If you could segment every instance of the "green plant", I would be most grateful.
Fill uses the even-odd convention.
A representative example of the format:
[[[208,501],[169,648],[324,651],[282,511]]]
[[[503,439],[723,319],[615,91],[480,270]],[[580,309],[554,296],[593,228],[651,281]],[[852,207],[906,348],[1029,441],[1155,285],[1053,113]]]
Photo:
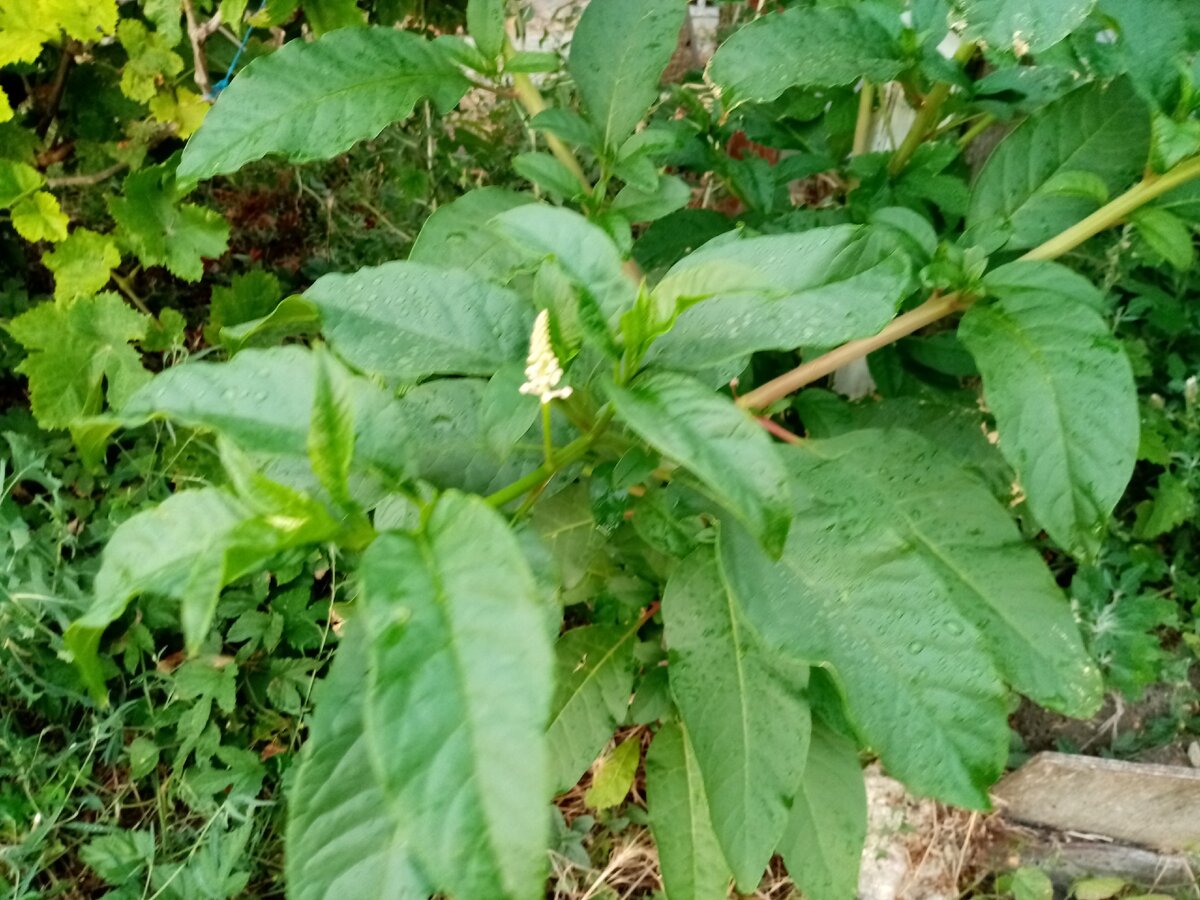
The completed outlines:
[[[121,382],[137,316],[109,296],[89,300],[106,347],[107,415],[93,402],[63,421],[92,460],[115,431],[161,420],[216,435],[226,483],[180,492],[123,523],[107,544],[90,608],[66,629],[64,644],[99,704],[105,696],[104,638],[136,627],[127,610],[139,595],[174,600],[188,649],[231,639],[213,631],[225,587],[315,547],[335,547],[353,574],[353,600],[289,795],[287,865],[292,896],[532,897],[542,892],[552,796],[574,785],[602,753],[591,802],[605,808],[633,782],[634,737],[604,753],[618,726],[654,732],[644,763],[648,811],[668,896],[709,898],[752,889],[776,851],[809,897],[851,897],[866,818],[859,749],[874,753],[914,790],[978,809],[1006,761],[1010,691],[1074,716],[1095,712],[1104,685],[1051,571],[1024,538],[1043,532],[1071,558],[1093,560],[1137,460],[1139,424],[1133,369],[1103,314],[1103,291],[1060,260],[1125,221],[1164,259],[1184,262],[1200,161],[1195,85],[1200,26],[1191,3],[920,2],[906,25],[898,2],[797,4],[751,21],[717,50],[704,99],[684,88],[644,126],[686,9],[676,0],[593,0],[580,20],[567,66],[581,105],[548,107],[528,75],[555,67],[555,58],[511,48],[502,0],[472,0],[466,12],[474,42],[379,28],[340,29],[251,63],[175,160],[142,177],[183,189],[272,154],[297,162],[336,155],[426,103],[447,111],[476,85],[517,98],[547,147],[515,157],[514,170],[578,212],[494,187],[469,193],[430,216],[406,261],[325,277],[239,330],[238,338],[320,333],[324,342],[239,350],[228,361],[188,361],[139,384]],[[912,125],[893,152],[864,153],[884,81],[920,100]],[[883,402],[847,405],[808,385],[869,354]],[[24,365],[34,383],[59,371],[39,328],[64,327],[37,306],[9,328],[34,354]],[[743,228],[686,209],[693,172],[741,204]],[[1019,120],[968,187],[962,154],[993,120]],[[732,126],[790,152],[781,161],[721,154]],[[832,169],[816,210],[784,209],[793,181]],[[935,52],[949,20],[962,23],[964,42],[952,61]],[[720,386],[757,384],[736,399]]]

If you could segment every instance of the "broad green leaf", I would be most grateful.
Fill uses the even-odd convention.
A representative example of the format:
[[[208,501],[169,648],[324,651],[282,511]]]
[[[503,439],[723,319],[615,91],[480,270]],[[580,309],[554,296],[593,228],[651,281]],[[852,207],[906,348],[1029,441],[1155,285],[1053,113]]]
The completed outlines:
[[[1013,873],[1009,887],[1013,896],[1013,900],[1054,900],[1054,885],[1048,876],[1040,870],[1032,867],[1023,867],[1018,869]]]
[[[656,220],[685,207],[691,198],[691,188],[679,176],[660,176],[654,191],[643,191],[631,185],[625,186],[614,199],[613,207],[631,222],[644,222]]]
[[[295,40],[273,54],[253,60],[228,87],[185,149],[178,173],[181,181],[193,182],[240,169],[246,163],[277,153],[293,163],[327,158],[340,154],[359,140],[375,137],[387,125],[408,117],[417,102],[426,97],[443,113],[454,107],[470,85],[442,49],[404,30],[377,27],[337,30],[311,43]]]
[[[1167,210],[1154,207],[1147,207],[1137,211],[1130,216],[1137,229],[1137,232],[1154,253],[1161,257],[1174,268],[1183,271],[1189,270],[1194,262],[1196,255],[1193,231],[1184,221]]]
[[[490,226],[521,253],[516,259],[526,264],[544,260],[553,262],[596,307],[610,326],[615,326],[622,314],[633,304],[636,294],[635,284],[624,274],[620,252],[603,230],[572,210],[540,205],[523,205],[491,219]]]
[[[549,819],[545,809],[550,797],[544,728],[552,694],[552,653],[537,592],[516,540],[503,519],[480,499],[450,492],[438,499],[420,533],[385,533],[365,552],[360,569],[361,589],[375,635],[366,713],[367,731],[387,800],[409,836],[412,856],[436,889],[464,900],[536,897],[542,886]]]
[[[595,134],[591,124],[573,110],[556,107],[551,107],[540,112],[529,121],[529,127],[537,131],[544,131],[555,135],[569,144],[576,146],[589,146],[595,139]]]
[[[520,390],[526,380],[522,363],[514,362],[501,367],[489,380],[481,398],[480,421],[492,450],[501,457],[509,454],[538,418],[540,409],[539,399]],[[538,509],[543,507],[539,502]]]
[[[504,48],[506,36],[505,28],[506,0],[468,0],[466,12],[467,29],[482,54],[489,59],[496,59]]]
[[[260,566],[268,558],[286,547],[330,538],[336,527],[328,517],[304,518],[300,508],[284,508],[262,515],[235,497],[213,488],[176,493],[159,506],[139,513],[122,523],[106,545],[94,586],[94,599],[87,611],[69,626],[63,638],[92,694],[102,703],[105,695],[103,670],[96,653],[103,629],[120,617],[133,597],[147,593],[167,596],[180,602],[185,639],[193,651],[206,635],[221,587]]]
[[[32,242],[44,241],[59,242],[66,240],[68,233],[69,218],[62,210],[57,199],[52,195],[44,191],[38,191],[19,200],[12,206],[11,217],[13,226],[19,235],[27,241]]]
[[[1098,287],[1086,277],[1062,264],[1050,261],[1019,260],[992,269],[983,276],[983,284],[989,294],[996,296],[1008,296],[1020,294],[1036,294],[1043,295],[1050,293],[1068,298],[1069,302],[1084,305],[1098,311],[1103,310],[1105,306],[1104,296]]]
[[[586,189],[566,167],[551,154],[542,152],[528,152],[516,155],[512,161],[514,171],[545,191],[567,199],[577,199],[583,196]]]
[[[0,209],[10,207],[24,197],[35,191],[44,184],[44,176],[35,168],[25,163],[12,160],[0,160]]]
[[[143,369],[139,354],[129,343],[145,337],[149,319],[131,308],[116,294],[107,293],[94,296],[37,305],[8,323],[6,329],[29,353],[16,370],[29,377],[32,410],[42,428],[63,428],[102,410],[105,384],[110,405],[119,409],[151,376]]]
[[[1087,216],[1098,207],[1094,200],[1086,197],[1044,192],[1043,186],[1062,172],[1089,172],[1101,178],[1111,195],[1126,188],[1146,166],[1150,144],[1150,111],[1128,79],[1121,79],[1105,88],[1097,82],[1076,90],[1030,117],[1005,138],[987,161],[974,184],[967,219],[968,226],[980,226],[997,218],[1011,227],[1010,249],[1033,247]]]
[[[666,643],[670,650],[669,687],[686,725],[703,783],[714,830],[742,893],[753,893],[784,831],[808,751],[811,715],[802,693],[808,677],[805,669],[793,672],[767,650],[744,617],[722,579],[712,546],[697,551],[682,562],[666,586],[662,603]]]
[[[348,372],[333,361],[322,347],[318,347],[316,353],[314,400],[307,440],[308,457],[313,470],[322,486],[337,503],[346,506],[352,503],[348,486],[355,445],[354,392]]]
[[[229,236],[229,226],[219,213],[191,204],[179,202],[173,174],[163,165],[132,173],[125,180],[123,197],[109,197],[108,204],[110,213],[119,226],[122,239],[145,266],[163,265],[174,275],[188,281],[198,281],[204,273],[204,258],[219,258],[225,253]]]
[[[992,48],[1014,48],[1017,56],[1039,52],[1055,45],[1064,39],[1083,22],[1096,4],[1096,0],[958,0],[959,9],[966,23],[965,38],[973,40],[983,40]]]
[[[626,387],[610,387],[610,394],[620,420],[660,452],[679,463],[698,478],[705,491],[742,521],[770,552],[777,553],[786,538],[790,519],[787,474],[771,441],[751,416],[698,382],[679,374],[663,372],[645,374]]]
[[[848,566],[858,563],[864,569],[888,546],[904,546],[913,577],[939,605],[952,604],[980,632],[1006,682],[1039,703],[1070,715],[1089,716],[1099,704],[1102,688],[1096,669],[1086,654],[1070,607],[1037,553],[1024,546],[1011,518],[980,481],[962,472],[959,461],[949,452],[905,430],[853,432],[833,441],[814,443],[792,453],[793,472],[817,495],[816,485],[838,499],[838,525],[849,533],[866,535],[850,543],[844,555]]]
[[[363,26],[366,22],[363,13],[358,7],[356,0],[305,0],[303,5],[305,18],[317,36],[342,28]]]
[[[297,345],[264,350],[245,350],[226,363],[192,362],[166,369],[135,394],[122,409],[123,417],[131,424],[151,418],[168,418],[184,426],[218,432],[249,452],[307,458],[317,379],[315,354]],[[399,403],[366,379],[352,377],[348,390],[354,406],[356,463],[397,477],[406,473],[411,435]]]
[[[7,94],[3,89],[0,89],[0,123],[11,121],[14,116],[14,112],[12,108],[11,103]]]
[[[55,274],[55,300],[69,300],[97,293],[109,282],[112,270],[120,264],[121,254],[112,238],[83,228],[77,228],[64,241],[42,257],[43,264]]]
[[[1129,885],[1125,879],[1113,876],[1089,878],[1076,881],[1072,887],[1074,900],[1108,900],[1117,896]]]
[[[672,723],[663,726],[655,736],[646,757],[646,792],[650,825],[655,841],[665,893],[668,900],[727,900],[730,875],[712,826],[699,767],[683,726]]]
[[[857,894],[860,865],[867,829],[867,799],[862,770],[854,743],[825,726],[814,724],[805,771],[779,849],[790,876],[807,900],[853,900]]]
[[[589,118],[597,128],[604,147],[614,150],[630,135],[658,96],[660,77],[674,53],[687,10],[685,0],[593,0],[586,7],[573,35],[568,69],[577,86]]]
[[[633,783],[640,759],[641,741],[639,736],[635,735],[615,747],[611,754],[601,760],[593,776],[593,780],[584,798],[586,804],[593,809],[602,810],[619,806],[625,799]]]
[[[983,377],[985,400],[997,420],[1001,450],[1016,471],[1034,517],[1061,546],[1078,556],[1093,556],[1098,550],[1109,516],[1124,491],[1135,465],[1140,429],[1133,375],[1126,354],[1096,310],[1058,293],[1022,292],[1002,295],[995,302],[974,307],[962,319],[958,335],[975,358]]]
[[[880,236],[856,226],[834,226],[801,233],[719,241],[685,257],[671,269],[653,291],[653,301],[663,317],[682,309],[675,326],[653,345],[646,357],[649,362],[698,372],[764,349],[793,350],[802,346],[830,346],[877,333],[894,316],[896,308],[909,290],[911,265],[907,257]]]
[[[854,7],[819,9],[799,7],[756,19],[734,33],[715,53],[707,72],[709,79],[718,86],[724,107],[730,109],[746,101],[773,101],[791,87],[824,87],[851,84],[863,78],[878,82],[889,82],[907,66],[887,31],[866,12]]]
[[[319,310],[326,339],[339,354],[365,371],[411,382],[435,374],[493,375],[503,364],[525,358],[534,311],[517,294],[464,272],[405,261],[364,268],[351,275],[333,274],[322,276],[303,296]]]
[[[520,264],[523,254],[509,243],[500,232],[485,227],[493,218],[509,210],[537,202],[533,196],[497,187],[485,187],[468,192],[450,203],[440,207],[426,220],[409,255],[411,261],[472,271],[481,277],[504,276]]]
[[[366,642],[360,622],[350,622],[329,674],[315,694],[316,711],[310,720],[310,729],[289,794],[285,860],[289,895],[294,900],[339,900],[351,896],[365,900],[426,900],[430,892],[412,862],[400,825],[391,813],[376,773],[364,726],[364,704],[368,683]]]
[[[878,752],[890,772],[914,790],[962,806],[986,808],[988,787],[1001,773],[1007,754],[1006,692],[985,643],[967,615],[958,608],[944,569],[903,534],[892,530],[894,509],[867,506],[860,497],[846,498],[844,478],[822,471],[825,456],[836,456],[840,448],[864,441],[889,448],[889,439],[880,433],[858,432],[828,441],[811,441],[781,453],[791,476],[794,518],[781,560],[772,562],[743,529],[725,521],[721,531],[721,563],[731,591],[762,638],[799,661],[832,666],[846,701],[847,712],[866,743]],[[886,451],[875,450],[858,470],[877,465]],[[995,503],[982,489],[981,501]]]
[[[556,693],[551,706],[552,711],[547,733],[549,756],[554,792],[560,793],[574,786],[612,736],[614,728],[624,721],[633,684],[632,655],[638,628],[588,625],[567,631],[557,642],[555,648],[557,673]]]

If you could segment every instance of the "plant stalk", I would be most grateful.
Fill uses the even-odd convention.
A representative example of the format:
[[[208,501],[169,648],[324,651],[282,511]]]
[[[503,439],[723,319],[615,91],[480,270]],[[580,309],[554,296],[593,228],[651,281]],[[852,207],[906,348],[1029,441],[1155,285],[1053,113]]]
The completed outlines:
[[[485,501],[494,508],[501,508],[547,481],[560,470],[582,458],[601,436],[611,422],[615,411],[609,407],[602,411],[591,431],[562,448],[554,456],[553,463],[546,463],[514,482],[486,497]]]
[[[888,164],[889,175],[896,176],[903,170],[919,147],[938,122],[942,107],[949,96],[953,86],[947,82],[938,82],[925,97],[907,134]],[[976,43],[966,41],[955,54],[954,59],[961,65],[965,65],[976,51]]]
[[[868,149],[873,118],[873,108],[875,92],[871,82],[864,80],[861,87],[858,110],[852,148],[852,156],[862,156]]]
[[[537,88],[526,73],[513,73],[514,92],[518,101],[531,118],[547,108],[545,102]],[[543,135],[553,156],[570,171],[589,195],[592,190],[592,186],[573,152],[555,135],[547,133]]]
[[[942,296],[935,295],[920,306],[898,317],[875,336],[850,342],[784,373],[739,398],[737,404],[746,410],[760,410],[823,377],[844,365],[903,338],[969,305],[972,299],[958,294]],[[1145,179],[1085,219],[1021,257],[1025,260],[1052,260],[1068,253],[1102,231],[1121,222],[1136,209],[1189,181],[1200,178],[1200,156],[1181,163],[1162,175]]]

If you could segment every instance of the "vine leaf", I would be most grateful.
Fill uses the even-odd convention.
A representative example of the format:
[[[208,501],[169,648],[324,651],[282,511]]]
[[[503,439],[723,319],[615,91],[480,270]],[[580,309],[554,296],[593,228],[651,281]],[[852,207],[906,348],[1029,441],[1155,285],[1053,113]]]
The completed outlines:
[[[700,772],[683,725],[672,723],[663,726],[655,736],[646,758],[646,791],[650,825],[659,855],[661,875],[668,900],[723,900],[727,897],[730,874],[713,829]]]
[[[106,383],[110,405],[119,409],[151,377],[142,366],[140,355],[129,343],[145,337],[150,319],[129,307],[120,297],[110,293],[40,304],[21,314],[4,327],[29,353],[16,369],[29,378],[32,410],[42,428],[62,428],[72,426],[85,417],[101,412]]]
[[[685,467],[698,478],[704,490],[741,520],[772,554],[783,547],[790,519],[787,474],[770,439],[751,417],[728,400],[687,376],[665,372],[644,373],[627,387],[610,386],[609,393],[620,419],[657,450]]]
[[[897,306],[909,290],[911,263],[891,242],[858,226],[833,226],[800,233],[718,241],[691,254],[675,265],[655,288],[652,300],[664,320],[682,310],[672,329],[652,346],[646,359],[670,367],[699,372],[762,350],[793,350],[802,346],[830,346],[877,333],[894,316]]]
[[[366,702],[366,728],[386,797],[409,839],[410,852],[435,889],[465,900],[537,897],[542,884],[549,819],[546,809],[551,796],[544,729],[551,698],[552,654],[540,598],[517,541],[504,520],[481,499],[451,492],[438,499],[420,533],[386,532],[367,549],[361,564],[362,595],[375,636],[370,651],[372,669]]]
[[[867,799],[862,770],[854,743],[823,725],[814,724],[805,772],[779,849],[790,876],[808,900],[845,900],[856,896],[861,859],[867,831]]]
[[[1150,110],[1126,77],[1106,87],[1095,83],[1078,89],[1031,116],[1004,139],[985,164],[974,184],[966,222],[973,227],[998,219],[1013,229],[1008,246],[1014,249],[1036,246],[1095,211],[1097,200],[1076,193],[1047,192],[1045,186],[1062,173],[1091,173],[1102,180],[1110,195],[1125,188],[1142,171],[1148,160],[1151,133]]]
[[[293,163],[333,158],[358,141],[376,136],[385,126],[408,117],[419,100],[427,97],[443,113],[454,107],[470,85],[443,48],[412,33],[390,28],[340,28],[311,43],[292,41],[273,54],[252,61],[229,86],[185,149],[178,173],[180,180],[189,183],[239,170],[244,164],[277,153]]]
[[[740,29],[720,46],[709,65],[708,76],[719,87],[725,108],[730,109],[744,102],[774,100],[791,87],[829,87],[850,84],[862,78],[877,82],[889,82],[906,67],[888,32],[867,13],[854,7],[826,9],[798,7],[773,15],[759,18]]]
[[[68,236],[69,217],[63,212],[58,201],[53,195],[43,191],[39,191],[16,201],[12,207],[11,216],[13,226],[20,236],[32,244],[39,241],[60,242],[66,240]]]
[[[431,892],[412,860],[398,821],[391,813],[375,770],[364,726],[364,699],[368,684],[366,640],[359,622],[350,622],[328,676],[318,689],[311,727],[289,794],[285,857],[289,896],[297,900],[335,900],[348,896],[385,900],[425,900]]]
[[[42,257],[43,264],[55,275],[55,300],[68,300],[96,294],[109,282],[112,270],[120,264],[121,256],[116,244],[110,236],[99,234],[85,228],[76,228],[67,239]]]
[[[896,467],[921,475],[894,488],[920,511],[930,494],[954,502],[939,480],[955,469],[930,462],[932,447],[903,433],[863,431],[826,441],[811,441],[780,453],[791,479],[794,518],[781,559],[772,562],[742,528],[725,521],[720,534],[721,562],[730,590],[760,635],[777,649],[805,663],[832,665],[846,699],[847,711],[866,743],[878,751],[888,769],[913,789],[961,806],[987,808],[987,787],[1001,774],[1007,754],[1006,692],[984,639],[953,599],[975,600],[948,583],[933,551],[946,554],[952,564],[964,565],[954,547],[938,545],[924,551],[913,532],[895,528],[895,509],[874,504],[848,491],[847,472],[860,479],[893,454],[905,460]],[[977,502],[1004,514],[981,485],[977,494],[952,505],[957,512]],[[1001,550],[984,538],[969,550],[991,549],[998,566],[1006,565]]]
[[[1085,20],[1096,4],[1095,0],[995,0],[959,0],[959,6],[966,23],[965,38],[969,40],[981,40],[994,48],[1016,47],[1018,56],[1045,50],[1062,41]]]
[[[589,625],[567,631],[557,642],[555,648],[557,679],[547,736],[551,773],[555,794],[564,791],[575,785],[610,739],[616,726],[624,721],[633,684],[633,652],[638,627],[624,628],[611,626]]]
[[[742,893],[751,893],[758,885],[783,833],[808,750],[811,714],[803,695],[808,671],[801,666],[792,671],[760,642],[723,581],[713,547],[699,549],[680,564],[666,586],[663,599],[665,639],[670,651],[669,674],[670,688],[686,727],[703,782],[715,833]]]
[[[604,148],[615,150],[635,129],[658,95],[660,78],[676,49],[679,33],[687,13],[687,5],[679,0],[595,0],[586,6],[574,33],[568,65],[569,71],[577,86],[589,119],[596,125]]]
[[[365,25],[365,19],[355,0],[304,0],[304,13],[306,20],[311,26],[315,34],[319,37],[326,33],[342,28],[361,27]]]
[[[492,375],[506,363],[525,359],[534,310],[519,295],[468,273],[407,261],[364,268],[354,273],[323,275],[303,296],[318,309],[327,341],[339,354],[360,369],[411,383],[435,374]]]
[[[1095,308],[1061,292],[1028,290],[999,292],[996,302],[977,305],[965,314],[958,333],[976,361],[983,376],[985,398],[996,420],[1002,452],[1015,469],[1033,515],[1056,541],[1074,555],[1092,557],[1098,552],[1104,527],[1132,474],[1138,448],[1140,428],[1132,370],[1124,351]]]

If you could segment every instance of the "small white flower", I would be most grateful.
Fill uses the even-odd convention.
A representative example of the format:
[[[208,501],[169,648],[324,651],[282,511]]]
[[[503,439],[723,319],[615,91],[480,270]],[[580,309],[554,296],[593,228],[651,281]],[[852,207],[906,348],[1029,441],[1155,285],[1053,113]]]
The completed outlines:
[[[520,393],[539,397],[541,403],[545,405],[556,399],[565,399],[571,395],[572,389],[568,386],[558,387],[563,377],[564,373],[553,349],[550,335],[548,310],[541,310],[535,321],[530,342],[530,349],[525,370],[526,382],[520,388]]]
[[[1022,35],[1021,31],[1016,31],[1013,36],[1013,48],[1015,55],[1019,58],[1026,56],[1030,50],[1030,44]]]
[[[1186,405],[1189,409],[1195,406],[1200,396],[1200,384],[1196,375],[1192,375],[1185,381],[1184,390],[1184,397]]]

